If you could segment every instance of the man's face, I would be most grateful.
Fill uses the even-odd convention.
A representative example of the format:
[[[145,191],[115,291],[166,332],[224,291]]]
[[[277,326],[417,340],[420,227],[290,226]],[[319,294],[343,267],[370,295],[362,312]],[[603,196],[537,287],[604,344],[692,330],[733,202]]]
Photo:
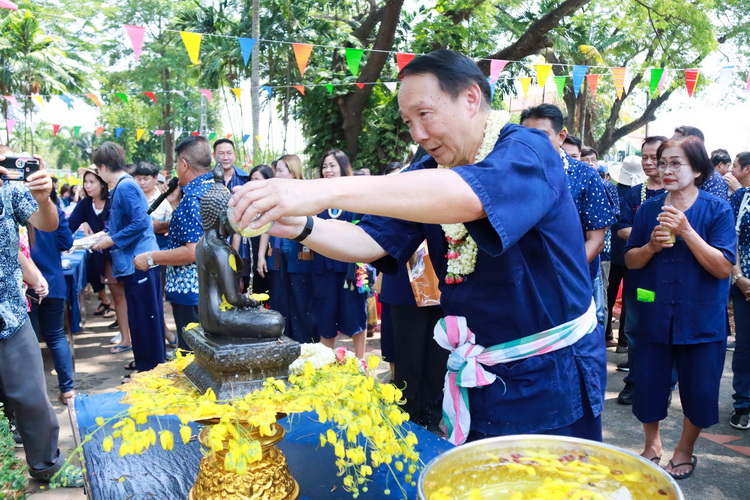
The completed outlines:
[[[744,169],[740,166],[739,161],[735,158],[731,172],[734,177],[741,183],[744,185],[744,180],[750,179],[750,166],[746,166]]]
[[[592,167],[592,168],[597,169],[598,167],[598,161],[596,155],[588,155],[586,156],[581,156],[580,160],[585,163],[586,163]]]
[[[234,148],[231,144],[227,143],[222,143],[217,145],[214,151],[214,160],[220,162],[224,170],[228,170],[234,165],[235,159],[235,153]]]
[[[521,123],[522,126],[539,130],[545,133],[549,138],[553,146],[556,150],[560,148],[568,133],[563,129],[558,132],[555,131],[551,120],[547,118],[528,118]]]
[[[187,175],[190,167],[186,159],[182,156],[178,156],[176,163],[175,170],[176,174],[179,179],[179,185],[183,186],[188,184],[189,182]]]
[[[474,162],[477,147],[481,140],[474,137],[473,121],[481,106],[481,91],[477,95],[478,87],[472,85],[463,91],[454,99],[440,88],[438,78],[431,74],[406,75],[400,86],[398,97],[400,111],[414,141],[424,148],[440,165],[451,166],[470,164]]]
[[[157,177],[149,175],[136,175],[135,178],[136,181],[144,193],[148,195],[148,194],[152,193],[156,186],[157,182]]]
[[[568,143],[563,143],[562,146],[563,150],[565,150],[570,157],[574,159],[579,160],[581,159],[580,149],[576,146],[572,144]]]
[[[715,166],[715,170],[722,176],[729,172],[731,164],[728,162],[722,162]]]
[[[644,173],[651,178],[657,178],[659,174],[657,162],[657,150],[661,143],[657,142],[657,143],[648,144],[643,146],[641,160]]]

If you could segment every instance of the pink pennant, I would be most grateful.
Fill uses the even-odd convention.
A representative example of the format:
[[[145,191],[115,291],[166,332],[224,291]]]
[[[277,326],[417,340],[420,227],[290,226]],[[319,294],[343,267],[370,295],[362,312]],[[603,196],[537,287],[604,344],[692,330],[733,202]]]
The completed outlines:
[[[11,95],[3,95],[2,97],[8,102],[12,105],[17,107],[19,108],[21,107],[15,96]]]
[[[17,120],[13,119],[6,119],[6,125],[7,135],[10,136],[17,122]]]
[[[6,0],[0,0],[0,8],[3,8],[11,10],[18,10],[18,6],[14,3]]]
[[[696,86],[699,73],[699,69],[685,69],[685,82],[689,98],[692,95]]]
[[[589,87],[589,89],[591,93],[592,98],[595,97],[596,90],[598,83],[599,74],[587,74],[585,77]]]
[[[145,32],[145,28],[137,26],[129,25],[123,25],[127,34],[130,39],[133,49],[136,64],[138,64],[140,55],[142,50],[143,41]]]
[[[154,92],[143,92],[143,94],[150,98],[154,104],[158,101],[157,100]]]
[[[165,131],[166,130],[160,129],[158,129],[154,131],[154,133],[157,137],[158,136],[164,135]]]
[[[214,102],[213,101],[212,98],[212,94],[211,90],[207,89],[199,89],[199,92],[203,94],[210,103]]]
[[[54,124],[52,125],[53,129],[53,136],[56,136],[58,133],[61,127],[62,126],[58,124]]]
[[[298,67],[302,76],[304,76],[305,71],[309,61],[313,46],[308,44],[293,43],[293,48]]]
[[[490,65],[490,83],[493,84],[498,80],[500,74],[506,66],[508,62],[507,60],[491,60]]]
[[[396,61],[399,71],[399,72],[410,62],[415,58],[415,54],[411,53],[407,53],[397,52],[396,55]]]

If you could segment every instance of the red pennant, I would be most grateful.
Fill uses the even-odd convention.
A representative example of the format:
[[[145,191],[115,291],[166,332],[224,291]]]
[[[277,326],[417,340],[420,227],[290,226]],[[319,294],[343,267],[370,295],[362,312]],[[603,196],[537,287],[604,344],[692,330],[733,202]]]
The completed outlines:
[[[200,135],[200,132],[199,131],[195,131],[191,133],[192,136],[196,136]]]
[[[96,137],[100,137],[103,132],[105,129],[105,127],[104,126],[100,126],[96,128]]]
[[[359,89],[363,89],[365,85],[365,83],[355,83],[353,84],[359,88]]]
[[[305,87],[301,85],[294,85],[292,87],[299,91],[302,95],[305,95]]]
[[[415,58],[415,54],[411,53],[406,53],[396,52],[396,61],[399,71],[402,71],[405,66]]]
[[[599,75],[597,74],[587,74],[585,77],[589,87],[592,97],[595,97],[596,89],[597,88]]]
[[[150,98],[154,104],[158,101],[157,100],[154,92],[143,92],[143,94]]]
[[[145,27],[134,26],[130,25],[123,25],[124,28],[127,34],[130,39],[133,49],[136,64],[138,64],[140,55],[142,50],[143,41],[145,32]]]
[[[53,124],[53,136],[56,136],[58,133],[61,127],[61,125],[57,124]]]
[[[699,69],[685,69],[685,82],[688,94],[688,96],[692,96],[694,90],[696,86],[699,73]]]

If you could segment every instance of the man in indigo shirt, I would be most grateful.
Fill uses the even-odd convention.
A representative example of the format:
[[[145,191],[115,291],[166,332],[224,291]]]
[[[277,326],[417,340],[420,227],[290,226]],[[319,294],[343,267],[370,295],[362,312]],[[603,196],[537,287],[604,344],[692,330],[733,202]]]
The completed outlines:
[[[167,300],[171,303],[178,337],[178,347],[187,350],[191,349],[184,341],[183,330],[188,324],[198,322],[198,280],[195,253],[196,245],[203,233],[200,215],[200,203],[203,195],[214,182],[211,172],[211,153],[208,141],[203,136],[190,136],[179,143],[175,149],[177,160],[175,169],[179,180],[179,186],[168,198],[175,208],[170,221],[167,246],[165,250],[153,251],[136,256],[135,265],[140,269],[153,265],[167,265],[165,290]],[[181,192],[183,196],[180,201]]]
[[[446,316],[434,330],[439,344],[452,352],[448,364],[443,407],[449,439],[455,443],[490,435],[542,433],[601,439],[601,415],[606,378],[603,330],[596,323],[581,224],[567,185],[560,157],[544,133],[514,124],[502,126],[501,114],[490,110],[490,89],[485,76],[473,61],[456,52],[440,50],[418,57],[402,69],[398,106],[414,140],[429,153],[399,176],[344,177],[303,181],[280,179],[250,182],[237,189],[231,201],[241,225],[256,227],[275,219],[271,234],[296,240],[331,258],[352,262],[370,262],[386,272],[395,272],[426,238],[440,282],[441,305]],[[368,214],[357,226],[307,215],[333,208]],[[546,352],[530,349],[535,333],[556,347]],[[457,252],[469,258],[449,276],[448,263]],[[449,253],[448,231],[463,243],[459,249]],[[449,225],[464,225],[464,236],[458,236]],[[361,196],[362,192],[378,192],[378,197]],[[509,342],[519,349],[516,357]]]

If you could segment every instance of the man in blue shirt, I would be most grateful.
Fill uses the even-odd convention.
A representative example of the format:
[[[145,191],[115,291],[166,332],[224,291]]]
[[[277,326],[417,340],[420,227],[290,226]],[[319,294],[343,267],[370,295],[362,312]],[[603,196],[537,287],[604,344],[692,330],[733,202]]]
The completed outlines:
[[[200,204],[202,196],[211,186],[214,181],[211,172],[211,153],[208,141],[203,136],[190,136],[179,143],[175,149],[177,160],[175,169],[179,180],[179,187],[168,197],[174,208],[169,226],[167,249],[137,255],[135,259],[136,268],[142,269],[154,265],[167,265],[165,290],[167,300],[171,303],[178,337],[178,347],[187,350],[191,348],[184,342],[183,329],[188,323],[198,323],[198,280],[195,256],[196,245],[203,233],[200,215]],[[180,201],[180,194],[184,195]]]
[[[236,189],[231,202],[242,227],[277,220],[270,233],[294,239],[329,257],[350,262],[372,262],[384,271],[395,272],[426,238],[440,282],[441,302],[446,318],[435,331],[438,343],[452,352],[443,407],[450,440],[455,443],[488,435],[544,433],[601,439],[601,415],[606,374],[602,330],[596,324],[580,222],[568,190],[559,155],[541,132],[505,122],[502,113],[490,110],[490,84],[474,62],[461,54],[442,49],[416,58],[400,72],[399,108],[412,136],[429,154],[398,176],[344,177],[304,181],[281,179],[254,181]],[[329,207],[367,214],[358,225],[297,215],[317,213]],[[538,333],[555,344],[555,349],[543,354],[527,350],[531,336]],[[553,329],[570,333],[566,346],[551,337]],[[525,351],[513,357],[507,348],[510,341]],[[378,197],[360,196],[362,192],[378,192]]]

